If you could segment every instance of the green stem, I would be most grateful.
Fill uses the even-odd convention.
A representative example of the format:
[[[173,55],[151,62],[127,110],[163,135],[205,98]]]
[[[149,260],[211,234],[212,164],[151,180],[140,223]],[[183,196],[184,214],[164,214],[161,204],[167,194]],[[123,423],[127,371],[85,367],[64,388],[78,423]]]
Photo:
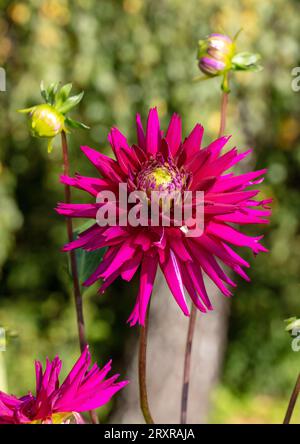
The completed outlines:
[[[226,115],[228,102],[229,92],[225,91],[223,91],[221,99],[221,109],[220,124],[218,137],[220,137],[224,134],[226,126]]]

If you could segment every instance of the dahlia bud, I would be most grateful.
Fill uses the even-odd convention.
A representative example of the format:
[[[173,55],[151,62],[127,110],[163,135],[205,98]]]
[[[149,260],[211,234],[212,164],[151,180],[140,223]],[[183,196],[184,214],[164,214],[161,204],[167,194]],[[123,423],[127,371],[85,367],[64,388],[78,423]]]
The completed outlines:
[[[220,34],[215,33],[210,35],[204,40],[200,40],[198,44],[198,53],[199,67],[201,71],[205,74],[209,76],[215,76],[223,74],[226,71],[230,70],[232,65],[231,64],[232,58],[235,52],[235,44],[230,37]]]
[[[65,115],[80,102],[83,96],[83,92],[74,96],[70,96],[72,84],[67,84],[59,88],[59,84],[53,83],[48,88],[44,88],[43,84],[41,84],[41,94],[46,103],[34,106],[30,108],[19,110],[19,112],[28,114],[30,118],[30,128],[34,137],[48,138],[48,152],[51,152],[52,148],[52,139],[63,131],[68,132],[67,127],[72,128],[77,128],[88,129],[88,127],[82,123],[74,120]]]
[[[232,38],[223,34],[214,33],[209,35],[205,40],[200,40],[198,43],[198,52],[197,56],[199,69],[206,75],[195,78],[194,80],[204,80],[218,76],[223,76],[222,86],[222,90],[226,92],[230,91],[229,87],[228,76],[229,71],[260,71],[262,68],[260,64],[260,60],[261,58],[259,54],[248,52],[236,53],[236,40],[239,34],[239,32]]]
[[[64,128],[64,124],[65,118],[62,114],[55,110],[53,106],[47,104],[44,104],[33,107],[29,114],[31,119],[30,121],[30,125],[32,133],[35,137],[48,138],[52,138],[59,134]]]

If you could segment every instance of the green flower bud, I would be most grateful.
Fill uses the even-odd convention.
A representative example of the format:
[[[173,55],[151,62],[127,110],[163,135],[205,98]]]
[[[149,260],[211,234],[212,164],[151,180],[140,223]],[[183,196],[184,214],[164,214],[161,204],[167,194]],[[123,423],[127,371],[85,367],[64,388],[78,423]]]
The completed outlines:
[[[65,117],[62,114],[55,110],[55,108],[50,105],[46,104],[42,104],[34,107],[30,113],[31,120],[30,124],[32,133],[35,137],[52,138],[61,133],[65,129],[64,126]]]
[[[56,136],[63,132],[69,132],[66,127],[71,129],[74,128],[89,129],[86,125],[70,118],[66,114],[79,104],[83,96],[83,92],[70,97],[70,93],[72,88],[72,84],[67,84],[59,88],[59,83],[52,83],[45,90],[43,83],[41,85],[41,94],[46,103],[34,106],[30,108],[19,110],[19,112],[28,114],[30,119],[30,127],[33,137],[48,138],[48,152],[51,152],[52,148],[52,139]]]
[[[65,124],[65,116],[61,113],[56,110],[52,105],[46,104],[42,104],[27,109],[19,110],[19,112],[29,114],[30,120],[30,127],[33,137],[48,138],[48,152],[50,153],[52,150],[52,139],[63,131],[66,131]]]

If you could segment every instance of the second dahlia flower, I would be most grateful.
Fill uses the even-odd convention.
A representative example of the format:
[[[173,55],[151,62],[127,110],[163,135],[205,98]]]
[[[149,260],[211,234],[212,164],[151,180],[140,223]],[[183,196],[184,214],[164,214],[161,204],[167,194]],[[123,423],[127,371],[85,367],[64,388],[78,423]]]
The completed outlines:
[[[65,251],[80,248],[90,251],[108,247],[102,261],[84,285],[88,286],[102,279],[101,293],[119,277],[129,282],[140,270],[140,285],[135,306],[129,318],[130,324],[144,324],[148,304],[158,267],[162,270],[173,296],[185,315],[190,315],[185,290],[201,312],[213,309],[204,285],[204,275],[208,276],[226,297],[232,294],[227,286],[237,286],[223,269],[221,263],[245,279],[249,279],[244,269],[250,266],[232,247],[247,247],[255,254],[266,250],[260,243],[262,236],[250,237],[231,225],[265,224],[270,213],[269,200],[254,200],[259,191],[250,187],[262,181],[266,169],[237,175],[230,170],[251,152],[239,153],[235,147],[222,155],[222,150],[229,137],[221,137],[206,147],[202,148],[203,127],[198,123],[186,139],[182,140],[181,119],[174,113],[165,135],[161,130],[156,109],[150,109],[145,131],[137,115],[137,145],[131,145],[116,127],[107,136],[117,160],[112,159],[86,146],[82,147],[83,152],[100,173],[101,178],[85,177],[77,174],[74,178],[63,176],[60,181],[90,193],[94,199],[108,189],[115,193],[117,207],[119,203],[119,183],[125,184],[128,191],[144,191],[151,205],[151,191],[162,191],[166,194],[202,191],[204,196],[204,229],[198,236],[190,237],[185,220],[182,225],[136,226],[127,225],[101,226],[96,222],[97,213],[102,204],[93,202],[82,204],[58,204],[57,212],[69,217],[90,218],[94,223],[75,240],[64,247]],[[192,199],[193,211],[198,200]]]
[[[59,375],[61,370],[62,364],[61,360],[57,357],[51,362],[47,360],[46,364],[46,368],[43,374],[41,362],[37,361],[35,365],[36,373],[36,396],[30,393],[20,398],[4,393],[0,391],[0,424],[53,424],[66,423],[73,419],[78,423],[84,422],[79,413],[97,408],[107,403],[113,395],[125,386],[129,381],[116,382],[119,376],[118,374],[106,379],[105,379],[111,368],[111,360],[101,369],[95,363],[89,371],[88,369],[91,362],[91,357],[87,347],[86,348],[62,384],[59,383]]]

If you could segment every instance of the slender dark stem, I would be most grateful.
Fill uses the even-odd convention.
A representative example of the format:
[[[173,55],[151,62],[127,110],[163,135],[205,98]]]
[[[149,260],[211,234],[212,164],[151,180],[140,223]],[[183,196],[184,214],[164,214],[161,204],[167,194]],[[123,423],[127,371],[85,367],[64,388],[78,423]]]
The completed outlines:
[[[140,327],[140,333],[139,356],[139,361],[138,365],[139,381],[140,401],[140,405],[146,424],[154,424],[154,422],[150,410],[149,406],[147,393],[146,374],[146,362],[147,346],[148,324],[148,314],[147,314],[144,325]]]
[[[297,380],[290,398],[289,404],[287,409],[283,423],[284,424],[289,424],[295,407],[296,403],[300,390],[300,372],[297,379]]]
[[[76,257],[74,250],[69,252],[70,257],[70,261],[72,278],[77,321],[79,342],[81,353],[87,344],[85,333],[85,327],[84,320],[82,299],[79,281]],[[62,146],[63,162],[63,169],[64,175],[70,175],[70,166],[68,152],[68,146],[67,142],[66,133],[62,130],[61,137]],[[66,218],[67,234],[69,243],[73,240],[73,224],[71,218]],[[71,203],[71,190],[69,185],[65,185],[65,203]],[[95,411],[91,411],[90,414],[93,423],[98,425],[98,419]]]
[[[188,399],[189,393],[190,378],[191,358],[193,340],[195,328],[197,311],[195,306],[193,303],[192,306],[189,321],[188,330],[185,353],[184,361],[183,382],[182,390],[181,407],[181,424],[186,424],[187,418]],[[226,115],[227,109],[229,92],[223,91],[221,101],[220,120],[220,124],[218,137],[220,137],[224,134],[226,125]]]
[[[228,98],[229,94],[228,92],[224,92],[222,93],[221,104],[221,110],[220,123],[219,132],[218,136],[220,137],[223,135],[224,135],[226,124],[226,114],[228,102]]]
[[[181,419],[180,424],[186,424],[187,420],[188,394],[189,394],[190,375],[191,355],[193,338],[195,329],[196,321],[196,308],[194,304],[192,305],[189,322],[185,353],[184,370],[181,406]]]
[[[75,303],[77,319],[79,341],[81,353],[87,344],[85,336],[85,328],[84,321],[82,300],[80,288],[76,258],[74,251],[70,251],[70,261]],[[62,141],[63,163],[63,167],[64,175],[70,175],[70,167],[68,153],[68,147],[66,135],[64,130],[61,135]],[[67,232],[68,240],[70,243],[73,239],[73,226],[71,218],[66,218]],[[65,185],[65,203],[71,203],[71,190],[69,185]]]

